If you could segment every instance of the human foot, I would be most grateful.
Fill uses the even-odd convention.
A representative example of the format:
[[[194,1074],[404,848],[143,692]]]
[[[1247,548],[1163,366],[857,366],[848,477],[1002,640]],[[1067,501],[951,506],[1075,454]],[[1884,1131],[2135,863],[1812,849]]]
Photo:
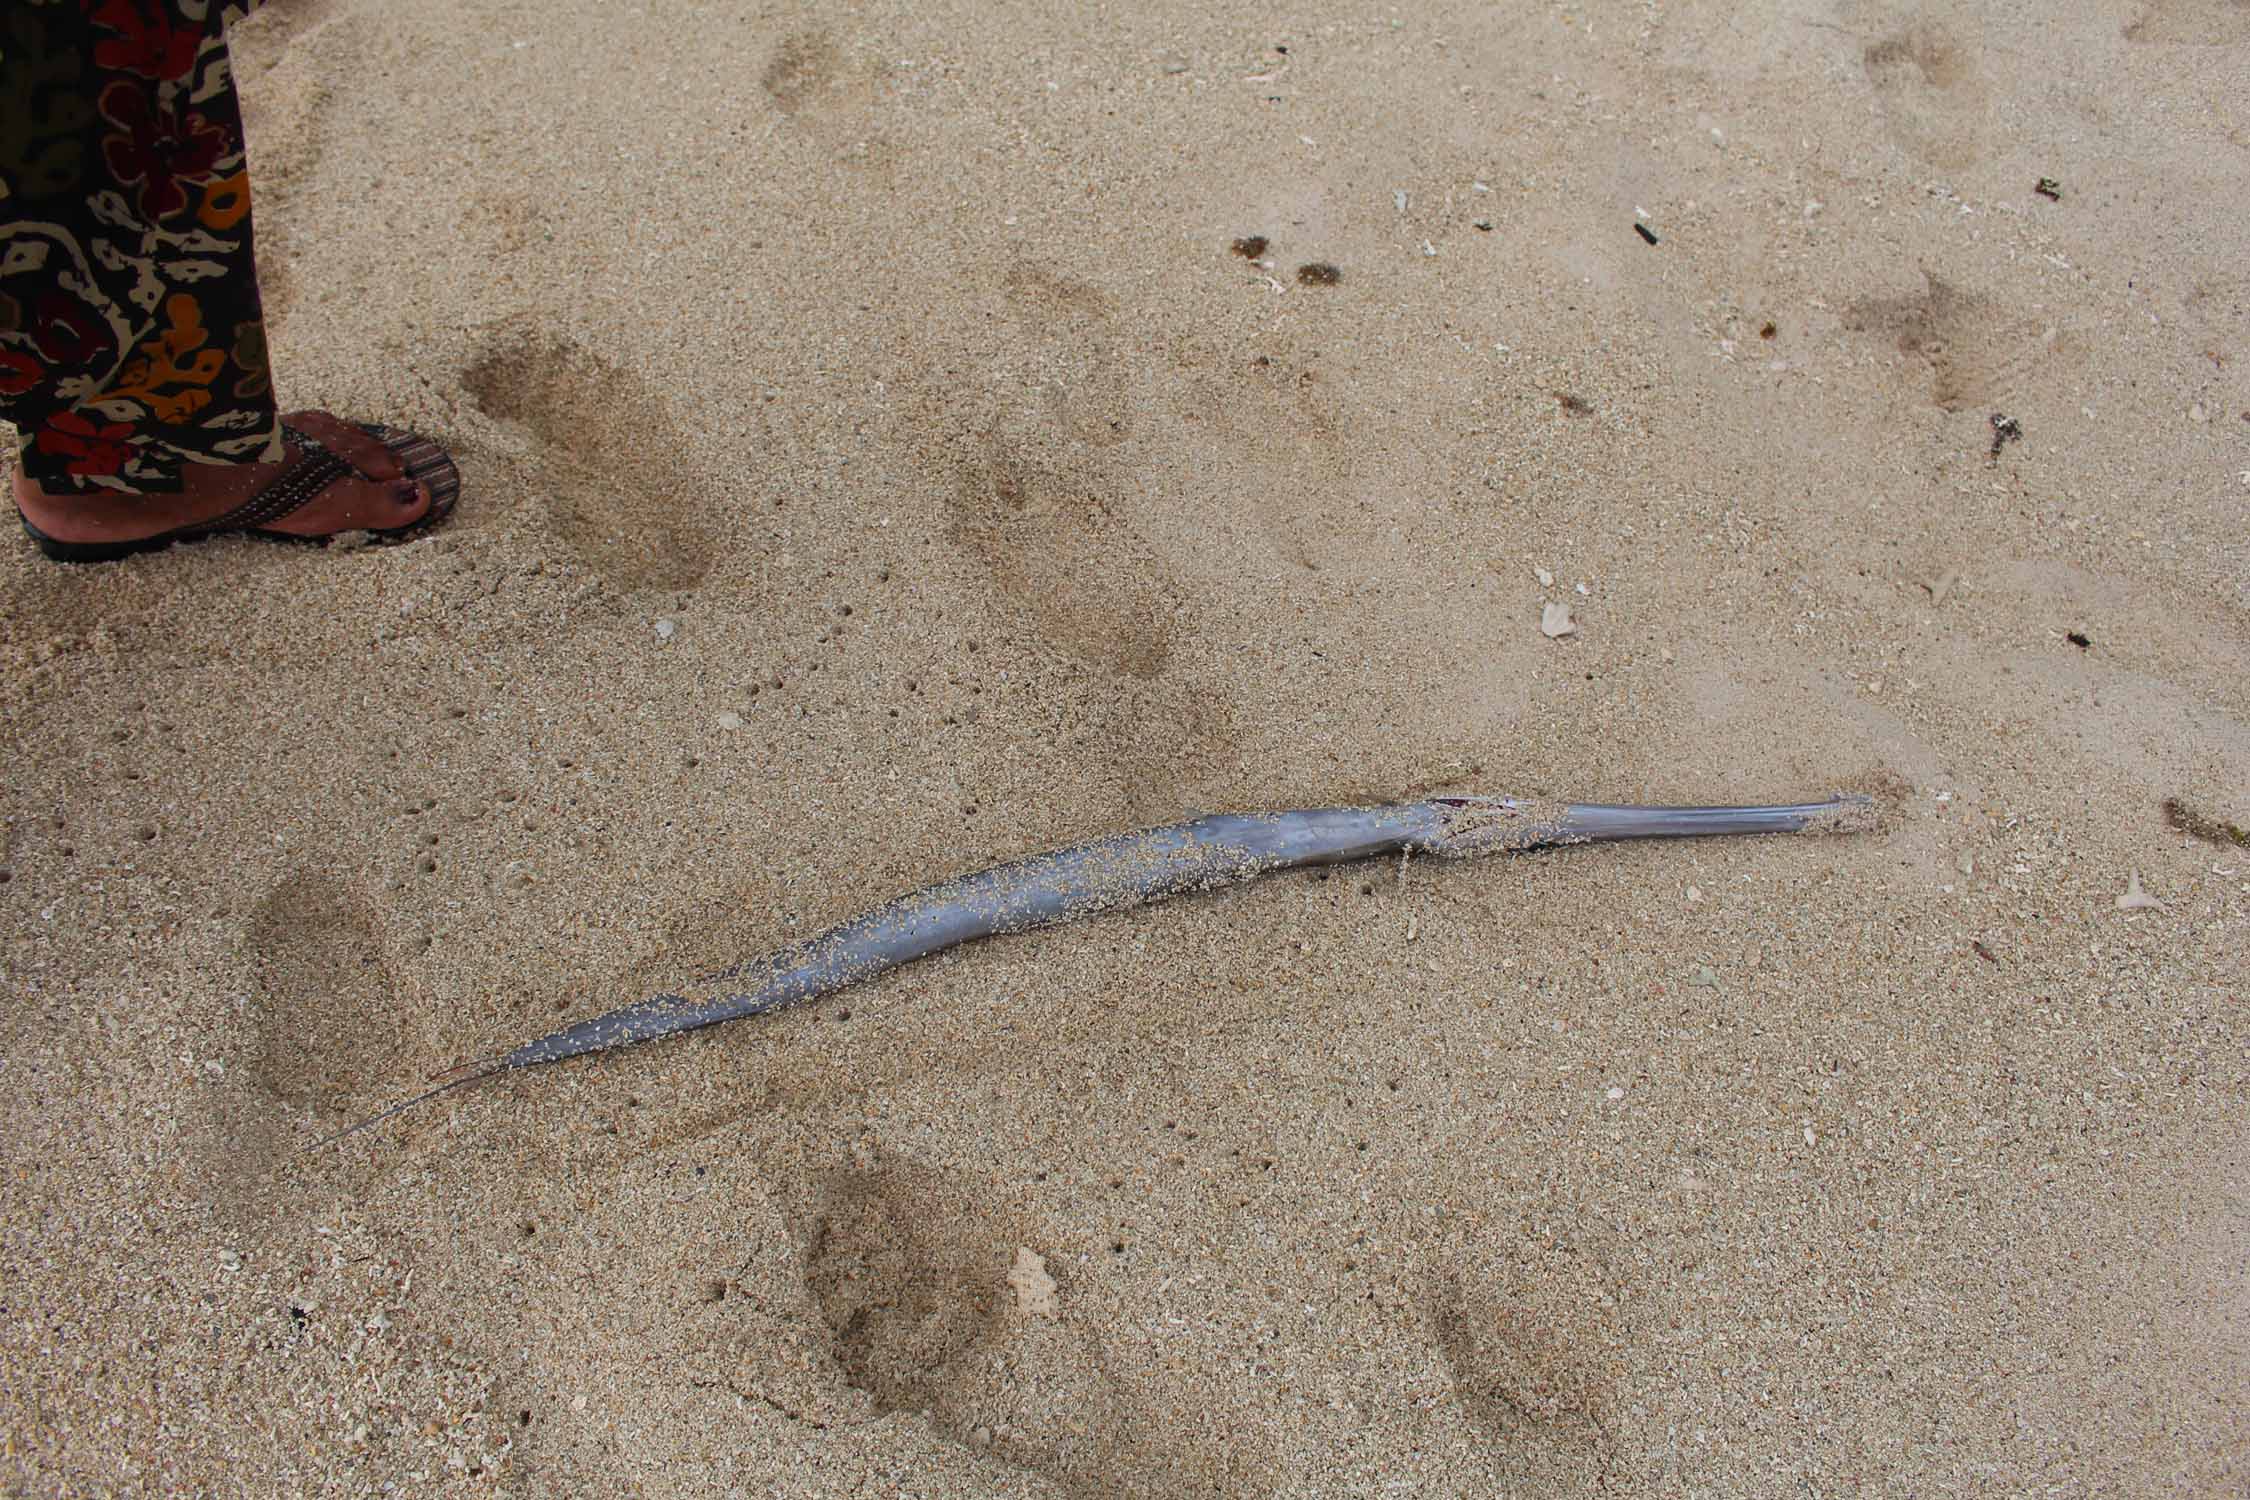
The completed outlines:
[[[13,496],[27,532],[48,558],[78,562],[107,560],[207,536],[234,533],[318,542],[350,530],[397,536],[443,518],[459,491],[458,469],[434,442],[379,425],[357,426],[320,411],[302,411],[283,418],[287,455],[282,463],[184,466],[181,492],[151,495],[49,493],[17,471]]]

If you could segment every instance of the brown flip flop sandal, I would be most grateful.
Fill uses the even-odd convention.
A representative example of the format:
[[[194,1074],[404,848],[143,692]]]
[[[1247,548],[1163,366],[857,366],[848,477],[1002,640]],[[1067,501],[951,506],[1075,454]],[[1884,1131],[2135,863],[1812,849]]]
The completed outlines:
[[[25,531],[47,558],[63,562],[95,562],[112,560],[213,536],[236,533],[271,540],[324,545],[331,538],[273,531],[270,524],[302,508],[338,479],[361,474],[354,466],[310,435],[285,422],[281,431],[300,450],[296,461],[244,503],[218,517],[150,537],[116,542],[66,542],[46,535],[19,513]],[[420,484],[432,497],[425,514],[400,527],[368,530],[370,535],[387,541],[406,537],[445,518],[458,498],[460,474],[449,454],[432,440],[378,423],[360,423],[355,426],[390,450],[406,478]]]

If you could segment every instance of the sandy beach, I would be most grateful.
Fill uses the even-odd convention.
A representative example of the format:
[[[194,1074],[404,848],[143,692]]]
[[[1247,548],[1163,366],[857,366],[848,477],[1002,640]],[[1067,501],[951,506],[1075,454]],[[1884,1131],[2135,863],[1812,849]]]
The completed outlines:
[[[279,0],[236,30],[275,374],[284,401],[421,429],[457,453],[465,487],[452,523],[404,546],[295,548],[232,539],[81,569],[0,544],[0,1496],[2243,1496],[2250,1486],[2250,10],[2240,1],[1297,6]],[[1606,802],[1880,801],[1872,834],[1615,846],[1310,872],[953,952],[803,1009],[492,1081],[312,1154],[304,1148],[453,1065],[754,956],[934,879],[1096,835],[1218,811],[1405,799],[1447,789]]]

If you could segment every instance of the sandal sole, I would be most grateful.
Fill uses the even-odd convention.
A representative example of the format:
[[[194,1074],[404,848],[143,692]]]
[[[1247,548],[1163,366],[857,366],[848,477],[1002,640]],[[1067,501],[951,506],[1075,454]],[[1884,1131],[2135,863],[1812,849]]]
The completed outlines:
[[[18,512],[23,529],[46,559],[66,563],[94,563],[112,561],[216,537],[238,536],[299,545],[326,546],[334,535],[305,535],[248,527],[188,526],[150,537],[116,542],[82,543],[63,541],[46,535]],[[392,450],[408,475],[428,488],[433,501],[423,516],[396,528],[365,528],[367,534],[382,544],[402,540],[443,520],[455,505],[460,485],[458,469],[448,454],[432,440],[377,423],[366,423],[361,427]]]

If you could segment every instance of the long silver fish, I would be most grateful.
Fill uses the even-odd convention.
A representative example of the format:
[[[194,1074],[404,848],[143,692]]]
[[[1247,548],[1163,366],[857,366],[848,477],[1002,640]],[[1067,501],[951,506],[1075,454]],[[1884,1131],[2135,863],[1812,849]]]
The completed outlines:
[[[1024,932],[1285,870],[1412,853],[1452,858],[1615,840],[1779,833],[1864,831],[1875,823],[1872,800],[1854,795],[1792,805],[1667,807],[1540,802],[1460,794],[1402,804],[1221,815],[1104,837],[926,886],[767,956],[706,977],[687,993],[657,995],[576,1023],[502,1054],[460,1065],[469,1074],[407,1100],[320,1142],[336,1141],[431,1098],[501,1073],[654,1040],[819,998],[920,958],[981,938]]]

